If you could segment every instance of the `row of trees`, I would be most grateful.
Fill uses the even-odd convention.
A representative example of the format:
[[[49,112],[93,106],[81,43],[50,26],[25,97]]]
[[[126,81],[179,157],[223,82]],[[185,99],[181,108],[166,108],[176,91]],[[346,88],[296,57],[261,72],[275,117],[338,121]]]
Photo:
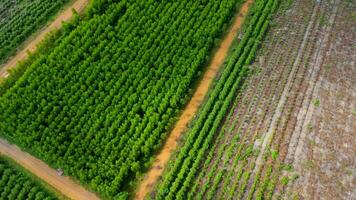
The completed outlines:
[[[17,200],[52,200],[57,198],[38,182],[32,179],[26,174],[19,170],[19,166],[14,167],[15,164],[7,160],[8,159],[0,156],[0,199]]]
[[[203,197],[201,194],[196,197],[192,194],[188,195],[192,184],[200,168],[201,163],[207,156],[206,152],[209,151],[212,141],[232,102],[237,91],[241,85],[244,78],[248,73],[248,65],[252,62],[257,50],[258,46],[264,35],[267,29],[271,15],[277,5],[277,0],[259,0],[254,3],[257,4],[252,12],[253,16],[249,22],[242,38],[237,47],[230,56],[220,78],[216,83],[206,102],[200,110],[198,116],[187,133],[187,137],[183,145],[179,150],[175,159],[171,162],[169,167],[163,177],[162,181],[157,187],[157,191],[155,199],[185,199],[190,198],[194,199]],[[209,192],[208,197],[212,198],[223,175],[223,170],[216,174],[214,179],[215,183],[209,187]]]
[[[136,0],[123,0],[118,2],[102,1],[91,4],[86,16],[74,25],[66,25],[66,32],[56,47],[34,61],[19,81],[0,98],[0,135],[27,149],[56,168],[62,168],[66,174],[72,175],[92,189],[109,198],[122,195],[133,179],[143,171],[175,121],[177,114],[187,100],[189,89],[207,60],[215,41],[220,35],[225,23],[231,19],[237,0],[203,1],[180,0],[176,1]]]
[[[59,11],[62,6],[70,0],[25,0],[19,1],[9,0],[5,0],[0,3],[0,47],[0,64],[6,61],[7,58],[15,53],[17,48],[21,44],[33,33],[42,25],[49,20],[50,17]]]

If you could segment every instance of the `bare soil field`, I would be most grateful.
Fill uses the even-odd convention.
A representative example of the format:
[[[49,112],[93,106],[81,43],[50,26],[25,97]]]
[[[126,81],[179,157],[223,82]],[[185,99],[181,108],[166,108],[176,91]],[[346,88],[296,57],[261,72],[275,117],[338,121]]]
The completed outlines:
[[[191,192],[205,199],[311,199],[356,199],[356,161],[355,157],[356,145],[356,121],[355,117],[356,89],[355,46],[355,18],[354,14],[355,4],[349,1],[332,0],[328,1],[295,0],[291,6],[284,2],[276,15],[271,28],[263,44],[255,63],[250,67],[256,72],[245,83],[244,88],[237,97],[232,109],[215,141],[211,151],[196,178],[198,184],[193,186]],[[213,175],[224,170],[224,176],[218,177]],[[205,185],[216,185],[216,189],[203,187]]]
[[[193,96],[184,110],[174,128],[170,134],[165,144],[162,149],[157,156],[152,166],[140,184],[135,195],[135,199],[143,199],[151,190],[153,186],[160,176],[162,175],[164,168],[167,164],[172,153],[177,146],[179,139],[186,129],[189,122],[194,116],[205,97],[208,91],[211,84],[216,76],[226,57],[229,49],[238,31],[243,23],[245,16],[248,11],[249,6],[252,4],[253,0],[247,0],[242,6],[231,28],[224,39],[212,58],[211,63],[208,67]]]
[[[298,129],[294,129],[288,152],[286,158],[286,162],[293,164],[296,173],[299,177],[296,181],[289,184],[287,188],[287,195],[294,195],[298,196],[302,199],[356,199],[356,160],[355,158],[356,146],[356,69],[355,65],[356,53],[355,40],[356,42],[355,18],[354,14],[356,6],[352,1],[335,1],[332,3],[326,3],[324,6],[326,19],[324,28],[325,32],[324,40],[319,39],[318,52],[315,52],[315,61],[310,68],[314,68],[315,72],[312,72],[312,79],[307,83],[311,89],[307,93],[309,96],[309,103],[303,103],[296,120],[296,124]]]

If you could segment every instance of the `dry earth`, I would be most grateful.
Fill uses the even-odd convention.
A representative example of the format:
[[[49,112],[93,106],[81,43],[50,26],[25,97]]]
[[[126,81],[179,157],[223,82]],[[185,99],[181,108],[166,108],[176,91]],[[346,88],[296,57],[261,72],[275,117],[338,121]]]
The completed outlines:
[[[300,129],[293,132],[293,136],[297,134],[297,143],[293,145],[295,153],[288,153],[286,162],[292,162],[295,170],[299,177],[295,182],[290,184],[287,192],[297,195],[302,199],[343,199],[347,200],[356,198],[356,77],[356,69],[355,65],[356,57],[356,47],[355,4],[351,1],[342,1],[336,0],[325,5],[327,19],[325,27],[326,33],[325,39],[320,41],[320,50],[317,55],[317,59],[315,63],[309,67],[316,69],[314,80],[308,84],[312,87],[310,94],[310,102],[308,106],[303,106],[296,124],[300,125]]]

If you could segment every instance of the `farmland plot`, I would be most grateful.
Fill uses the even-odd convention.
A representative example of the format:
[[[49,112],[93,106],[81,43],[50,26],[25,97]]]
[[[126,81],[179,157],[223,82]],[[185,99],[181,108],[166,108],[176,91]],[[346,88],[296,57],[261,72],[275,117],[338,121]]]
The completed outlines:
[[[150,197],[154,199],[200,199],[204,198],[213,199],[226,170],[221,170],[217,164],[208,169],[208,165],[215,162],[212,155],[214,148],[210,148],[211,145],[223,138],[223,134],[219,134],[216,141],[214,140],[215,134],[219,127],[236,93],[241,86],[248,72],[248,66],[253,60],[259,45],[268,27],[272,14],[278,5],[278,1],[272,0],[257,0],[251,10],[251,18],[246,25],[242,38],[238,43],[237,47],[233,49],[229,58],[227,59],[225,67],[206,100],[205,104],[201,107],[200,112],[196,119],[192,122],[191,127],[187,132],[185,140],[165,172],[161,181],[157,186],[156,190],[151,193]],[[225,157],[223,163],[226,164],[228,160],[226,156],[231,156],[234,150],[233,148],[237,141],[235,140],[230,140],[231,144],[228,149],[224,149],[224,145],[220,145],[218,152],[218,159]],[[196,181],[206,175],[207,180],[201,181]],[[205,161],[204,167],[200,165]]]
[[[124,0],[119,2],[105,1],[92,1],[84,17],[76,16],[71,24],[65,25],[63,34],[55,47],[35,60],[18,82],[0,98],[0,135],[42,159],[55,168],[62,168],[67,175],[71,175],[90,188],[108,198],[125,198],[132,185],[132,181],[149,165],[152,155],[158,148],[173,124],[177,115],[188,99],[191,87],[200,74],[212,48],[223,31],[224,25],[229,22],[241,1],[237,0],[205,1],[144,1]]]
[[[58,12],[63,5],[69,2],[69,0],[2,0],[0,3],[0,64],[6,61],[8,57],[14,54],[19,46],[33,33],[37,30],[48,21],[51,16]]]
[[[309,92],[310,99],[308,103],[303,103],[296,120],[296,126],[300,129],[294,129],[292,137],[289,144],[285,162],[293,166],[294,170],[284,174],[290,176],[295,174],[300,177],[294,182],[289,183],[285,190],[285,198],[296,196],[302,199],[356,199],[356,161],[355,157],[356,147],[356,78],[356,69],[355,65],[356,57],[356,48],[354,44],[356,40],[355,18],[354,13],[356,7],[352,1],[333,1],[335,2],[324,5],[328,10],[325,17],[321,18],[327,32],[328,36],[324,41],[320,40],[320,52],[318,56],[320,60],[320,68],[315,79],[305,84],[314,85],[314,90]]]
[[[236,95],[222,125],[209,127],[205,125],[198,129],[194,129],[200,118],[204,114],[202,110],[183,141],[182,147],[178,150],[157,188],[150,196],[154,199],[285,199],[299,198],[304,199],[351,199],[355,198],[355,136],[355,65],[355,48],[351,47],[355,37],[355,28],[352,24],[351,10],[355,8],[350,1],[319,1],[298,0],[294,1],[282,1],[276,17],[272,21],[273,25],[262,45],[256,60],[250,67],[253,72]],[[206,130],[211,131],[211,135],[199,136]],[[219,118],[218,114],[206,120],[213,120]],[[335,116],[330,109],[338,109]],[[193,141],[189,140],[195,135],[200,135]],[[199,140],[211,142],[198,143]],[[217,104],[217,108],[222,106]]]
[[[53,193],[36,180],[31,177],[21,168],[6,158],[0,155],[0,199],[24,199],[29,200],[33,199],[38,200],[52,200],[57,199]]]

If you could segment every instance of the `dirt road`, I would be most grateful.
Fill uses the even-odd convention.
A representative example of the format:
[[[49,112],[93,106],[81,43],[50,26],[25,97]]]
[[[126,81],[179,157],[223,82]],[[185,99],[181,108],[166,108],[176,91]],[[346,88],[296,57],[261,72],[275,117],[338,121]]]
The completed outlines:
[[[74,9],[78,12],[81,12],[89,2],[88,0],[75,0],[73,4],[69,6],[57,16],[55,20],[46,27],[31,41],[20,51],[6,63],[1,67],[0,68],[0,77],[7,77],[9,74],[7,70],[13,67],[17,64],[17,62],[27,58],[28,54],[28,51],[32,52],[36,49],[37,45],[41,42],[48,33],[56,29],[61,27],[63,21],[68,21],[72,16],[72,9]]]
[[[43,162],[36,158],[28,154],[21,151],[20,149],[13,145],[11,145],[4,140],[0,139],[0,154],[3,154],[11,158],[35,175],[56,189],[64,195],[71,199],[80,200],[99,199],[95,194],[88,191],[84,188],[77,184],[67,177],[63,176],[59,176],[55,170],[51,168]],[[81,12],[88,3],[88,0],[75,0],[74,3],[61,12],[55,20],[46,27],[31,41],[18,53],[5,64],[0,70],[0,77],[7,77],[8,75],[7,70],[15,66],[17,62],[24,59],[28,57],[27,51],[33,52],[37,46],[49,32],[61,27],[62,21],[68,21],[72,16],[72,8],[79,12]]]
[[[22,152],[19,148],[14,145],[9,144],[6,140],[0,139],[0,153],[7,156],[11,158],[23,167],[56,189],[64,195],[71,199],[80,200],[91,200],[100,199],[93,193],[88,191],[84,188],[73,181],[68,177],[64,176],[58,176],[57,171],[51,168],[43,162],[27,153]]]
[[[207,93],[210,86],[223,63],[224,60],[227,55],[229,49],[239,29],[243,23],[244,19],[249,7],[254,0],[247,0],[242,6],[240,11],[234,22],[232,27],[222,42],[215,54],[203,77],[192,98],[186,107],[168,138],[165,144],[160,152],[157,156],[151,168],[148,172],[139,186],[135,195],[135,199],[144,199],[146,195],[150,192],[154,184],[162,174],[165,167],[173,151],[177,147],[178,140],[186,128],[188,123],[194,116],[200,105],[204,99]]]

